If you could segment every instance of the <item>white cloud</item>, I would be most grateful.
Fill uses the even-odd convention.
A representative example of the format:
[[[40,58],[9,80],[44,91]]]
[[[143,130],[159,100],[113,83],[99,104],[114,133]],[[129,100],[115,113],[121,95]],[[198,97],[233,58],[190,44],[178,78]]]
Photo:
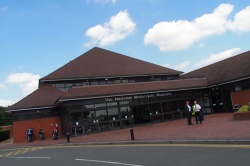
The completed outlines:
[[[23,94],[23,95],[27,95],[32,92],[38,88],[38,81],[40,78],[40,76],[39,75],[35,75],[31,73],[13,73],[15,74],[11,74],[6,78],[5,83],[10,84],[19,84],[19,86]]]
[[[160,66],[166,67],[168,67],[166,68],[170,67],[170,64],[164,64]]]
[[[156,24],[151,28],[147,32],[144,37],[144,41],[145,45],[152,44],[157,46],[162,51],[175,51],[185,49],[190,47],[196,42],[206,37],[215,35],[219,35],[223,34],[226,30],[231,30],[239,32],[245,32],[250,31],[250,5],[236,14],[233,21],[230,21],[228,18],[231,13],[232,13],[233,9],[233,5],[229,4],[220,4],[212,13],[203,15],[194,19],[193,21],[181,20],[174,21],[168,22],[160,22]]]
[[[4,12],[8,10],[8,6],[2,6],[4,7],[0,7],[0,12]]]
[[[178,70],[182,70],[188,67],[189,64],[190,66],[191,62],[189,61],[185,61],[175,66],[174,69]]]
[[[5,81],[7,83],[20,83],[29,82],[34,80],[38,80],[40,77],[39,75],[35,75],[31,73],[13,73],[15,74],[10,74]]]
[[[0,83],[0,89],[7,89],[7,88],[4,84]]]
[[[239,32],[237,33],[244,32],[249,32],[250,30],[250,6],[247,7],[239,12],[234,16],[234,20],[233,21],[229,23],[229,28],[233,30],[231,31]]]
[[[198,62],[197,62],[195,66],[198,68],[209,65],[210,64],[220,61],[233,56],[239,53],[240,52],[240,48],[235,48],[228,50],[215,54],[213,54],[209,57],[205,59],[201,60]]]
[[[29,94],[38,88],[38,80],[32,80],[24,84],[21,84],[20,87],[22,91],[23,95],[25,95],[25,96]]]
[[[12,100],[1,100],[0,98],[0,106],[5,107],[12,105],[16,102]]]
[[[104,25],[97,25],[88,29],[85,34],[87,36],[91,38],[91,41],[87,43],[84,43],[84,47],[85,46],[91,47],[97,45],[104,46],[113,44],[118,41],[123,39],[133,33],[136,25],[129,16],[127,12],[128,11],[121,11],[116,15],[111,17],[109,22],[104,23]]]

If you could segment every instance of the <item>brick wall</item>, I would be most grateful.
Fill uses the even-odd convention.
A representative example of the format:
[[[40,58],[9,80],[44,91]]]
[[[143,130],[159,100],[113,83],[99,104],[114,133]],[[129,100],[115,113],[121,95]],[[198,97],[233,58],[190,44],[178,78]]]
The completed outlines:
[[[250,90],[242,90],[244,91],[233,92],[231,93],[232,103],[233,105],[237,104],[244,105],[248,105],[250,101]]]
[[[33,140],[34,140],[38,139],[38,135],[39,129],[44,129],[45,131],[45,139],[52,139],[53,126],[56,122],[59,126],[59,136],[61,136],[61,132],[60,128],[61,126],[59,117],[51,117],[49,118],[37,119],[31,120],[19,121],[13,122],[13,133],[14,143],[20,142],[24,142],[26,141],[27,131],[25,131],[29,128],[34,128],[33,136]],[[52,123],[53,125],[51,125]]]

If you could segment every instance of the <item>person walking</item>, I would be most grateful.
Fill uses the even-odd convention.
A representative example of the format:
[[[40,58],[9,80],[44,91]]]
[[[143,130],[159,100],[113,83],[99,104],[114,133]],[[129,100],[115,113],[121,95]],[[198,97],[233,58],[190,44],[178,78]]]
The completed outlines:
[[[193,109],[195,112],[195,117],[196,123],[197,125],[199,120],[201,125],[202,123],[201,110],[201,106],[196,102],[198,101],[194,101]]]
[[[187,117],[187,119],[188,125],[192,125],[192,120],[191,122],[192,114],[192,109],[190,105],[189,106],[189,101],[186,101],[185,110]]]

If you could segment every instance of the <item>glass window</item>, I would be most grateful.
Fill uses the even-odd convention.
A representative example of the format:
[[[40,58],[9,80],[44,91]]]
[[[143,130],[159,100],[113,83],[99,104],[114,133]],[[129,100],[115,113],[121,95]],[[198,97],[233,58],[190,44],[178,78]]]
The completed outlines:
[[[119,115],[118,108],[111,108],[109,109],[108,110],[109,120],[118,120],[119,119]]]
[[[107,81],[107,84],[114,84],[114,81]]]
[[[107,111],[105,110],[99,110],[97,111],[96,112],[96,118],[99,122],[108,120]]]
[[[100,104],[95,104],[95,106],[96,108],[101,107],[105,107],[106,105],[106,103],[98,103]]]
[[[117,104],[117,102],[110,102],[112,103],[107,103],[107,106],[116,106]]]
[[[83,116],[85,120],[89,123],[93,123],[93,122],[95,119],[95,115],[94,111],[85,111],[87,112],[83,112]]]
[[[98,82],[96,81],[94,81],[89,84],[93,85],[98,85]]]
[[[121,82],[121,80],[114,80],[114,84],[120,84]]]
[[[127,119],[127,118],[131,118],[132,116],[132,108],[130,107],[120,107],[121,115],[121,117]]]
[[[82,83],[74,83],[74,86],[82,86]]]
[[[57,88],[60,90],[64,92],[66,91],[64,87],[60,88]]]
[[[85,105],[86,108],[94,108],[94,105],[92,104],[90,105]]]
[[[119,104],[122,105],[129,104],[131,102],[129,101],[120,101]]]
[[[89,82],[82,82],[82,86],[88,86],[89,84]]]
[[[71,124],[74,125],[78,125],[83,124],[82,112],[74,112],[76,113],[71,113]]]
[[[57,89],[58,88],[62,88],[65,87],[65,84],[56,84]]]
[[[136,81],[133,79],[128,81],[130,82],[128,83],[132,83]]]
[[[72,87],[73,85],[73,83],[68,83],[64,85],[67,87]]]
[[[121,81],[123,82],[121,83],[128,83],[128,80],[126,79]]]
[[[99,81],[99,85],[103,85],[106,84],[106,81]]]

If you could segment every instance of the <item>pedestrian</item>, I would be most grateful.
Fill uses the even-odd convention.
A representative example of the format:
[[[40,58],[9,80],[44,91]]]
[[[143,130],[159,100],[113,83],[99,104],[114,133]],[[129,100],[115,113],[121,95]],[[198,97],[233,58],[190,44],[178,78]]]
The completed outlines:
[[[193,109],[195,112],[195,117],[196,123],[197,125],[199,120],[201,125],[202,123],[201,110],[201,106],[196,102],[198,101],[194,101]]]
[[[192,120],[191,122],[192,114],[192,109],[190,105],[189,106],[189,101],[186,101],[185,110],[187,117],[187,119],[188,125],[192,125]]]

